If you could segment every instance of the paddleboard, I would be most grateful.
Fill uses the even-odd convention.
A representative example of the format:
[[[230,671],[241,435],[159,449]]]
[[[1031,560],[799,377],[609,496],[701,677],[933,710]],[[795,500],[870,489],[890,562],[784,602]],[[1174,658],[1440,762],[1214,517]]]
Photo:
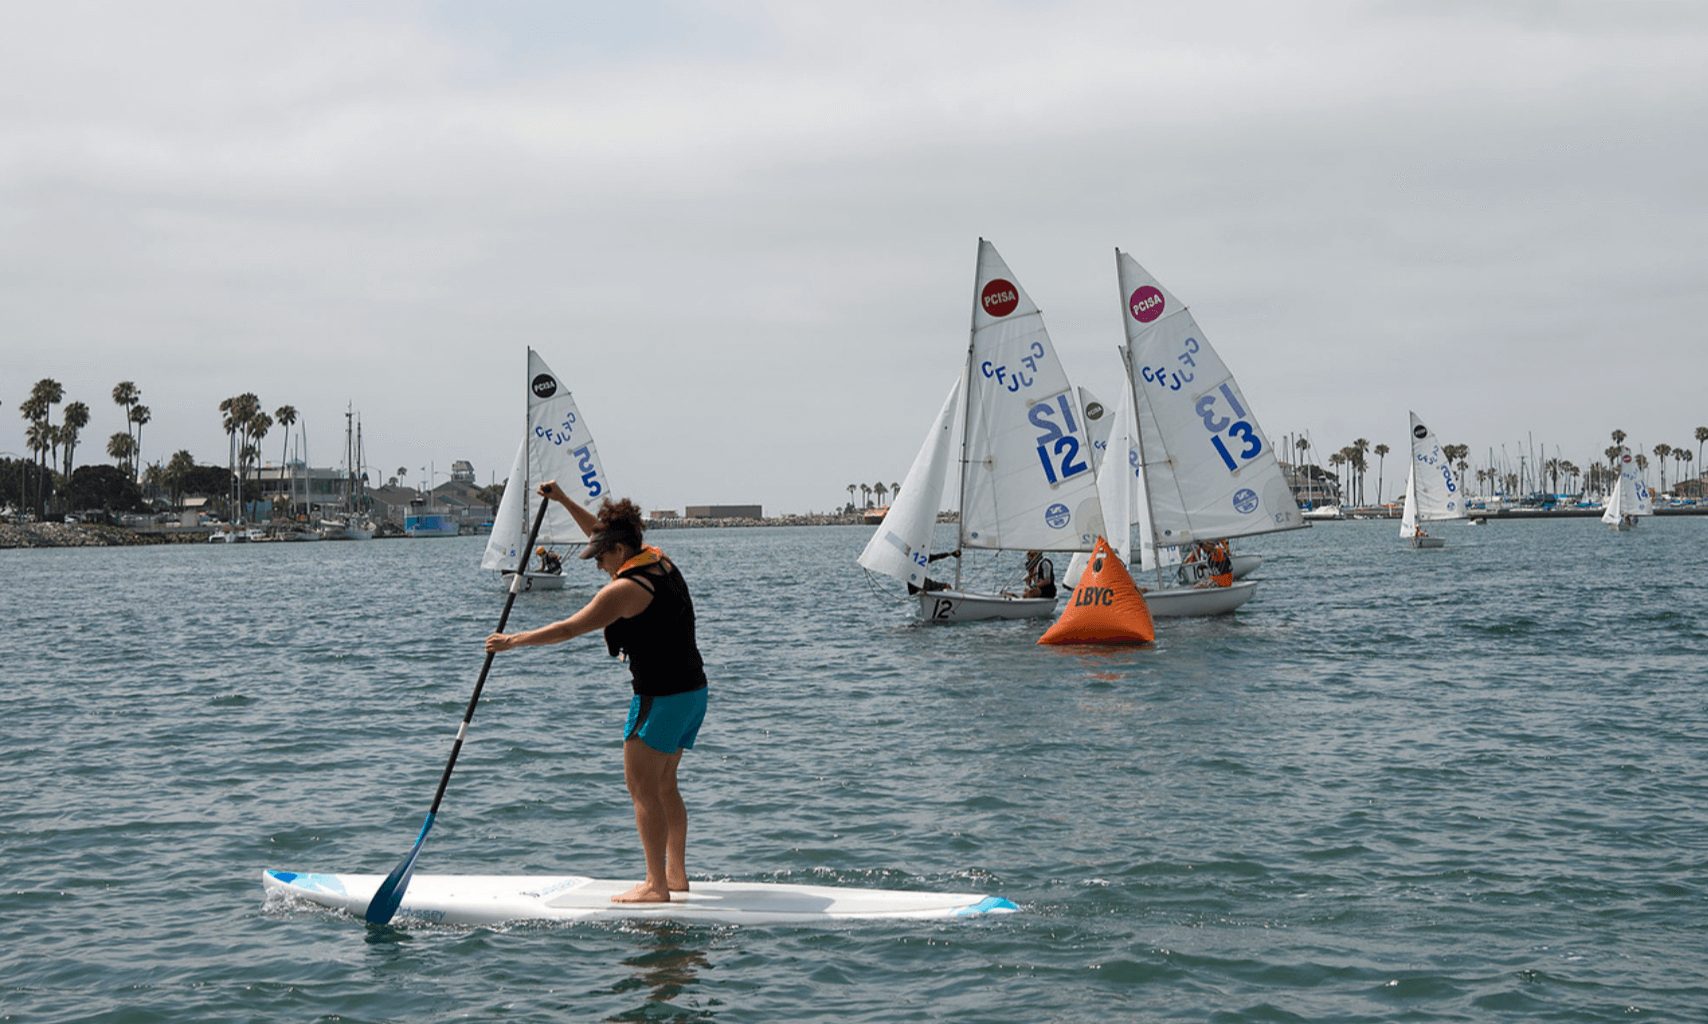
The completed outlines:
[[[691,892],[673,894],[670,903],[614,904],[610,898],[635,886],[633,881],[601,880],[580,876],[492,876],[416,874],[407,886],[396,920],[476,926],[528,921],[575,921],[663,919],[716,924],[808,924],[863,920],[959,918],[1016,912],[1019,907],[1005,898],[984,895],[746,882],[693,882]],[[385,876],[360,874],[302,873],[269,868],[262,871],[265,890],[361,917]]]

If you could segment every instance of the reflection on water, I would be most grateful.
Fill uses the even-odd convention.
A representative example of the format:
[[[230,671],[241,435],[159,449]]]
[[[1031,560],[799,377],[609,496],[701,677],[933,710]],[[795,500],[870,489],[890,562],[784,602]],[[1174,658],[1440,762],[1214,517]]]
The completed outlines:
[[[704,1005],[682,1005],[692,1001],[700,981],[699,973],[710,966],[707,955],[713,932],[705,928],[693,928],[670,922],[642,921],[625,927],[624,931],[636,937],[637,952],[621,961],[634,973],[612,985],[611,991],[617,995],[645,990],[645,1003],[607,1018],[613,1021],[688,1020],[711,1020],[716,1014]]]

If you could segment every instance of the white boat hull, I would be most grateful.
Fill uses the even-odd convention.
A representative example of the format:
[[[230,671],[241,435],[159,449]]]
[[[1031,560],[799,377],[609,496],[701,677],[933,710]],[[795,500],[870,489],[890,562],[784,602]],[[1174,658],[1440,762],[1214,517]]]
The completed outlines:
[[[1143,596],[1153,618],[1170,617],[1206,617],[1230,613],[1254,597],[1257,581],[1237,581],[1228,587],[1178,587],[1144,591]]]
[[[975,594],[951,590],[934,590],[919,592],[920,618],[934,622],[950,622],[1047,617],[1053,615],[1059,598],[1026,598]]]
[[[541,591],[559,591],[564,589],[565,577],[563,573],[542,573],[529,571],[524,573],[524,581],[520,592]],[[514,570],[502,570],[501,577],[507,590],[510,585],[511,579],[514,575]]]
[[[1233,554],[1230,558],[1232,576],[1236,580],[1242,579],[1255,570],[1261,565],[1263,560],[1262,556]]]
[[[408,885],[394,922],[481,926],[523,921],[576,921],[634,919],[664,919],[718,925],[743,924],[820,924],[838,921],[959,918],[1016,912],[1019,908],[1007,899],[985,895],[741,882],[693,882],[691,892],[673,894],[670,903],[614,904],[610,898],[636,885],[633,881],[598,880],[579,876],[479,876],[415,875]],[[265,869],[262,878],[265,891],[361,917],[383,879],[380,875],[302,873]]]
[[[1412,537],[1411,544],[1414,548],[1423,549],[1437,549],[1445,547],[1445,539],[1437,537]]]

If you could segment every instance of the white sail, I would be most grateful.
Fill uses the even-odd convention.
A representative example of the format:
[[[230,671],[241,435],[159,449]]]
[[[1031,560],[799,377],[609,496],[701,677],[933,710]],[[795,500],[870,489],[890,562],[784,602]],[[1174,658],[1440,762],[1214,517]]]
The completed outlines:
[[[1610,490],[1601,522],[1617,525],[1625,516],[1644,516],[1653,514],[1652,494],[1639,476],[1629,447],[1621,447],[1618,456],[1619,478]]]
[[[526,465],[528,442],[524,439],[518,446],[481,563],[481,568],[502,571],[515,570],[520,562],[525,562],[520,549],[526,538],[526,532],[531,523],[525,519],[525,506],[528,502],[527,496]]]
[[[532,525],[533,503],[542,500],[534,492],[539,483],[555,480],[572,500],[592,509],[611,494],[591,433],[570,392],[531,347],[528,352],[528,459],[525,494],[523,531]],[[563,507],[554,502],[547,514],[539,536],[540,543],[564,545],[585,542],[586,536]]]
[[[941,506],[950,460],[950,441],[960,410],[960,382],[957,378],[881,523],[858,559],[858,564],[915,586],[923,586],[937,514]]]
[[[1304,525],[1286,479],[1242,392],[1184,304],[1179,301],[1130,256],[1117,250],[1117,266],[1128,347],[1128,383],[1133,392],[1144,485],[1148,488],[1151,529],[1159,547],[1293,529]]]
[[[1097,498],[1090,437],[1077,392],[1069,382],[1043,324],[1041,313],[990,243],[980,239],[970,346],[964,378],[965,411],[961,468],[960,539],[961,547],[1008,550],[1089,550],[1103,529]]]
[[[1408,487],[1408,502],[1415,503],[1415,521],[1427,522],[1464,518],[1464,509],[1457,480],[1450,462],[1430,429],[1412,411],[1410,415],[1411,483]],[[1401,537],[1413,536],[1402,526]]]
[[[1416,464],[1408,464],[1407,484],[1399,530],[1399,536],[1405,540],[1417,536],[1418,506],[1416,498],[1417,486],[1416,481],[1417,477]]]

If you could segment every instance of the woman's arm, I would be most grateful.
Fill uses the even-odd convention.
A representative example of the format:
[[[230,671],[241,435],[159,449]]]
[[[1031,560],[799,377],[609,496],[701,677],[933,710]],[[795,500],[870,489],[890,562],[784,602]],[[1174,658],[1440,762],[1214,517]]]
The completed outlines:
[[[571,499],[553,480],[542,483],[537,491],[540,495],[550,500],[556,500],[566,508],[580,529],[590,538],[600,529],[601,525],[596,516]]]
[[[532,630],[509,634],[493,633],[487,637],[484,645],[487,652],[496,652],[524,646],[550,645],[601,629],[622,618],[630,617],[644,611],[653,596],[641,586],[631,580],[615,580],[605,586],[581,609],[567,619]]]

